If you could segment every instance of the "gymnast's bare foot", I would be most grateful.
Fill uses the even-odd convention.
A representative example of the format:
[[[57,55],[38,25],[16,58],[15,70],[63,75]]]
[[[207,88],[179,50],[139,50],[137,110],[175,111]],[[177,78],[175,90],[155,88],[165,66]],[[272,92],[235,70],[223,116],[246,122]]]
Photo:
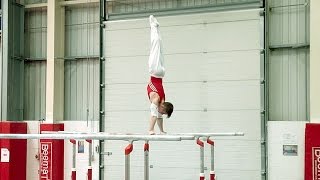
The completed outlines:
[[[155,135],[155,132],[153,131],[149,131],[149,135]]]

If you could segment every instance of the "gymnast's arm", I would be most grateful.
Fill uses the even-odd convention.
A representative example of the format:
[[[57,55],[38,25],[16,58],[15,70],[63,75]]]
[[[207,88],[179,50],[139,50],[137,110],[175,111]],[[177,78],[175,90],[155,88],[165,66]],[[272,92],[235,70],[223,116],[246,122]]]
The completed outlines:
[[[159,97],[158,93],[154,92],[152,92],[150,93],[150,97],[151,107],[150,105],[151,115],[153,117],[157,117],[155,118],[159,117],[159,113],[160,99],[160,95]]]

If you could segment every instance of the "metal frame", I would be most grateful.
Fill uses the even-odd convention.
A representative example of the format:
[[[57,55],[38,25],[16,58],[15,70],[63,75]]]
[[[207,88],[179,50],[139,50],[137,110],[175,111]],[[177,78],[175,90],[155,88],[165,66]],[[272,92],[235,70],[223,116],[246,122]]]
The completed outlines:
[[[194,139],[194,137],[192,136],[187,136],[183,137],[183,136],[161,135],[137,135],[115,134],[102,133],[90,134],[81,134],[59,133],[51,133],[41,132],[44,134],[0,134],[0,139],[79,139],[110,140],[114,140],[135,141],[145,140],[152,141],[180,141],[186,139]]]
[[[28,10],[39,9],[43,8],[47,8],[47,3],[36,3],[34,4],[29,4],[25,5],[25,9]]]
[[[200,149],[200,154],[199,152],[200,158],[199,156],[200,160],[200,172],[199,177],[200,175],[200,180],[205,180],[204,165],[204,142],[200,140],[199,136],[196,140],[196,144],[198,144]]]
[[[265,0],[261,7],[263,8],[263,10],[260,14],[260,41],[261,51],[260,56],[261,68],[261,72],[263,72],[261,79],[261,88],[262,92],[260,93],[264,96],[261,96],[261,107],[261,160],[261,178],[262,180],[266,180],[267,178],[268,163],[267,158],[267,128],[268,106],[268,75],[267,46],[268,42],[267,35],[267,12],[266,8],[267,0]]]
[[[74,139],[70,139],[70,141],[72,144],[72,163],[71,174],[71,178],[72,180],[76,180],[76,153],[77,155],[76,148],[76,142],[78,142]]]
[[[183,14],[197,13],[208,12],[214,12],[230,10],[237,10],[244,9],[259,8],[261,5],[261,1],[257,0],[257,1],[244,2],[234,3],[225,4],[207,5],[197,6],[191,7],[175,8],[161,9],[157,10],[157,9],[141,11],[139,12],[119,13],[113,13],[108,15],[108,20],[114,20],[127,19],[144,17],[150,14],[151,13],[158,16],[176,15]]]
[[[64,1],[60,2],[60,6],[73,6],[89,4],[95,4],[99,3],[99,0],[71,0],[69,1]],[[31,10],[41,8],[47,8],[47,3],[32,3],[34,4],[29,4],[25,5],[25,9],[27,10]]]
[[[149,142],[147,141],[145,141],[144,148],[144,180],[149,180]]]
[[[194,136],[195,138],[200,137],[208,138],[211,137],[216,136],[214,137],[219,136],[242,136],[246,135],[242,132],[234,132],[230,133],[184,133],[168,134],[170,135],[185,136]]]
[[[105,0],[100,0],[99,5],[99,21],[100,25],[99,32],[99,59],[100,65],[99,70],[100,68],[99,79],[99,132],[105,132],[105,88],[104,90],[105,84],[105,63],[103,41],[104,43],[104,35],[103,37],[105,27],[104,22],[106,19],[106,12],[105,8],[107,8],[105,5]],[[104,153],[104,148],[105,144],[104,141],[99,140],[99,145],[99,180],[104,180],[104,155],[101,153]]]
[[[87,180],[92,180],[92,159],[93,155],[92,148],[92,140],[87,140],[85,141],[89,143],[88,161],[88,165],[87,174]]]
[[[125,149],[125,180],[130,180],[130,155],[133,150],[133,141],[145,141],[144,148],[144,179],[149,180],[149,141],[173,141],[192,140],[196,140],[196,142],[200,147],[200,180],[205,180],[204,165],[204,142],[199,139],[202,138],[206,138],[207,143],[211,146],[211,163],[210,180],[215,180],[214,165],[214,142],[209,137],[216,136],[244,136],[244,132],[224,133],[189,133],[170,135],[155,135],[133,134],[107,133],[94,133],[76,132],[54,131],[42,131],[42,134],[0,134],[0,139],[69,139],[73,145],[72,168],[72,180],[76,180],[76,139],[84,139],[91,144],[93,139],[98,140],[122,140],[130,142]],[[89,159],[88,174],[88,179],[93,176],[89,175],[91,168],[91,158],[92,148],[90,145],[89,150]],[[99,179],[104,178],[104,174],[99,174]],[[101,171],[101,163],[99,167]],[[99,156],[102,156],[101,152]]]
[[[295,49],[304,48],[308,48],[311,46],[308,44],[287,44],[285,45],[277,45],[269,46],[269,49],[272,51],[282,49]]]
[[[121,140],[134,141],[143,140],[147,141],[157,139],[157,138],[164,139],[161,137],[178,137],[182,140],[193,140],[199,138],[206,138],[222,136],[243,136],[246,134],[243,132],[235,132],[213,133],[180,133],[161,135],[150,135],[135,133],[106,133],[102,132],[96,133],[92,133],[73,131],[43,131],[42,130],[41,135],[45,134],[49,134],[62,135],[67,138],[61,138],[64,139],[69,139],[70,137],[67,135],[71,135],[71,138],[72,138],[77,135],[81,135],[79,137],[74,139],[81,139],[81,137],[86,137],[86,135],[91,137],[85,139],[96,139],[90,136],[97,137],[100,139],[103,139],[103,137],[106,137],[105,141],[111,138],[111,140]],[[0,135],[0,140],[1,138],[1,133]],[[123,138],[124,139],[119,139],[119,138]],[[36,135],[38,134],[34,134],[32,135]],[[34,139],[38,139],[40,138],[36,138]],[[31,134],[26,134],[29,135]],[[30,139],[32,138],[27,138]]]
[[[216,178],[215,173],[214,169],[215,171],[214,161],[215,163],[214,152],[214,141],[209,138],[208,137],[207,142],[210,146],[211,155],[210,166],[211,166],[210,173],[210,180],[215,180]]]
[[[135,141],[173,141],[192,140],[202,138],[207,138],[219,136],[242,136],[246,135],[242,132],[226,133],[186,133],[167,135],[156,135],[134,134],[108,133],[91,133],[75,132],[53,131],[42,131],[41,134],[0,134],[0,139],[48,139],[73,140],[84,139],[88,141],[91,140],[112,140]]]
[[[306,84],[306,99],[307,97],[306,104],[306,120],[310,122],[310,46],[308,47],[309,51],[309,56],[308,56],[307,52],[305,56],[306,64],[306,79],[307,77]],[[310,16],[310,4],[310,0],[305,0],[306,4],[307,3],[305,7],[305,32],[306,30],[305,37],[305,43],[310,45],[310,17],[309,18],[308,17],[307,15],[309,14],[309,15]]]
[[[64,1],[60,2],[60,5],[63,6],[73,6],[87,4],[91,4],[95,3],[95,4],[99,3],[99,0],[72,0],[68,1]]]

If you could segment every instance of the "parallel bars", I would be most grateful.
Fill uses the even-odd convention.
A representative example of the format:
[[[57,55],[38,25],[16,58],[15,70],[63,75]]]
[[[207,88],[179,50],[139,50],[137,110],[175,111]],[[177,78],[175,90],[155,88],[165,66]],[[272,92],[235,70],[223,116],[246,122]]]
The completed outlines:
[[[149,180],[149,141],[173,141],[192,140],[196,139],[196,143],[200,146],[200,180],[205,180],[204,167],[204,142],[199,139],[202,138],[206,138],[207,143],[211,145],[211,161],[210,180],[215,180],[214,163],[214,141],[210,139],[210,137],[219,136],[244,136],[244,132],[224,133],[183,133],[164,135],[153,135],[131,134],[105,133],[93,133],[69,132],[60,131],[62,132],[43,131],[42,134],[0,134],[0,139],[58,139],[62,140],[65,139],[69,139],[73,144],[73,149],[75,152],[75,139],[85,139],[89,144],[89,156],[88,175],[88,179],[92,179],[92,169],[91,165],[92,147],[92,140],[121,140],[128,141],[129,145],[125,149],[125,180],[130,180],[130,154],[133,149],[133,141],[145,141],[144,148],[144,179]],[[75,157],[73,157],[73,168],[72,179],[75,180]]]

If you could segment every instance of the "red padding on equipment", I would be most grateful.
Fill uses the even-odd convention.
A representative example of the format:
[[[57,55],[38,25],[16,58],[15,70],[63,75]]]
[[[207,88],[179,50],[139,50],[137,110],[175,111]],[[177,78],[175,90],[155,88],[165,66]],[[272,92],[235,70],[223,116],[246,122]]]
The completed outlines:
[[[76,144],[76,140],[74,139],[70,139],[70,141],[72,144]]]
[[[71,178],[72,180],[76,180],[76,171],[72,171]]]
[[[200,180],[205,180],[205,176],[200,176]]]
[[[39,175],[40,180],[48,180],[46,179],[55,180],[60,180],[64,179],[64,140],[40,139],[40,171]],[[63,131],[64,129],[64,124],[40,124],[40,131]]]
[[[133,144],[129,144],[125,149],[125,155],[129,155],[131,153],[133,149]]]
[[[199,139],[197,139],[197,144],[201,146],[202,147],[204,147],[204,143]]]
[[[316,124],[308,123],[307,125],[306,123],[305,136],[305,180],[316,180],[320,179],[320,129],[320,124]]]
[[[89,143],[92,143],[92,140],[85,140]]]
[[[207,141],[208,144],[213,145],[214,145],[214,141],[212,141],[212,140],[208,138]]]
[[[215,180],[215,174],[210,174],[210,180]]]
[[[27,140],[25,139],[0,139],[0,149],[3,148],[4,150],[8,150],[8,154],[3,154],[3,156],[9,156],[9,162],[1,162],[2,161],[6,161],[5,159],[1,159],[1,156],[0,158],[0,180],[26,180],[26,176],[27,154]],[[3,121],[5,122],[0,122],[0,133],[11,134],[27,134],[27,123],[25,122]]]
[[[92,180],[92,169],[90,168],[88,168],[87,177],[88,180]]]
[[[144,151],[149,151],[149,145],[150,144],[146,143],[144,145]]]

